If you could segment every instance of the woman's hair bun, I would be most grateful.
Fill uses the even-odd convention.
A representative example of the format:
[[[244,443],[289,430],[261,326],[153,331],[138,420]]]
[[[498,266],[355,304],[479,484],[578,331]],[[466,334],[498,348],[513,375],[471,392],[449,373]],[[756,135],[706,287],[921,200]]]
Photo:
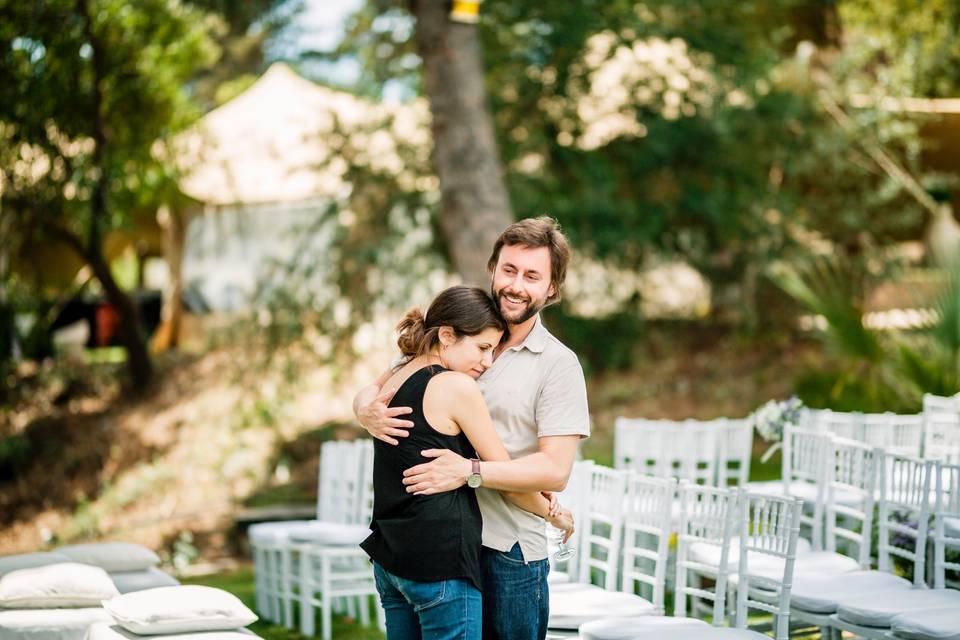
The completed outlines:
[[[425,318],[423,312],[418,308],[412,308],[405,315],[396,328],[399,335],[397,343],[402,354],[409,357],[416,356],[423,341],[426,330],[425,325]]]

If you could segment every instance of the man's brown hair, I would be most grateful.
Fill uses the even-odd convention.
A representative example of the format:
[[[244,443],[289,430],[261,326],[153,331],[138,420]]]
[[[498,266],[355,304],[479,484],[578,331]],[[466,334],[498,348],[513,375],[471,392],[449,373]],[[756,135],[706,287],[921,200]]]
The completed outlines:
[[[531,248],[545,247],[549,249],[551,260],[551,283],[554,288],[554,293],[548,297],[546,303],[551,304],[560,300],[562,287],[565,280],[567,268],[570,258],[570,248],[569,243],[556,220],[547,215],[534,218],[527,218],[509,225],[501,234],[495,243],[487,266],[491,274],[495,271],[502,247],[519,245]]]

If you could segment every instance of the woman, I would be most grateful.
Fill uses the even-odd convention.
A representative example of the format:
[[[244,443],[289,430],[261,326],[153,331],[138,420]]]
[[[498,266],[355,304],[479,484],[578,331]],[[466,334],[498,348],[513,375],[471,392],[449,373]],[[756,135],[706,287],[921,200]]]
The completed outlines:
[[[388,640],[431,639],[480,639],[482,622],[480,553],[482,521],[474,490],[466,486],[450,492],[426,496],[408,494],[402,482],[404,470],[422,462],[421,450],[446,447],[467,458],[502,461],[510,459],[495,431],[476,380],[492,363],[493,350],[507,328],[493,299],[481,288],[456,286],[439,293],[424,316],[417,308],[409,312],[398,326],[398,344],[405,361],[379,381],[396,390],[391,405],[412,407],[413,428],[397,447],[375,441],[374,485],[375,495],[371,534],[361,545],[374,562],[375,578],[385,612]],[[542,494],[504,493],[504,497],[570,534],[573,530],[571,513],[553,505]]]

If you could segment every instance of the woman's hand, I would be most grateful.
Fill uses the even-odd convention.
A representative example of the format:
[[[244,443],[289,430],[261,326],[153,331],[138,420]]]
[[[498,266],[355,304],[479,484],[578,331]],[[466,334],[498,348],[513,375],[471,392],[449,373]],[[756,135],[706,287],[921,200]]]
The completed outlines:
[[[546,521],[552,526],[563,531],[564,535],[562,541],[564,544],[568,541],[575,531],[574,520],[572,512],[565,508],[560,507],[555,515],[546,517]]]

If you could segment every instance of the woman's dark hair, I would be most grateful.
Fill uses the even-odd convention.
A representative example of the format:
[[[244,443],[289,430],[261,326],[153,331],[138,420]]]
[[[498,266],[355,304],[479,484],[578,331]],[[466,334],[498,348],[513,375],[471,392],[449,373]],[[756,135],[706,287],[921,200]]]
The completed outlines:
[[[463,286],[453,286],[439,293],[428,308],[425,316],[419,308],[411,309],[397,326],[399,347],[402,354],[408,359],[422,355],[430,351],[439,341],[438,332],[442,326],[450,326],[458,336],[474,336],[489,328],[495,328],[501,331],[506,331],[507,325],[500,313],[496,303],[486,291],[477,287]]]

